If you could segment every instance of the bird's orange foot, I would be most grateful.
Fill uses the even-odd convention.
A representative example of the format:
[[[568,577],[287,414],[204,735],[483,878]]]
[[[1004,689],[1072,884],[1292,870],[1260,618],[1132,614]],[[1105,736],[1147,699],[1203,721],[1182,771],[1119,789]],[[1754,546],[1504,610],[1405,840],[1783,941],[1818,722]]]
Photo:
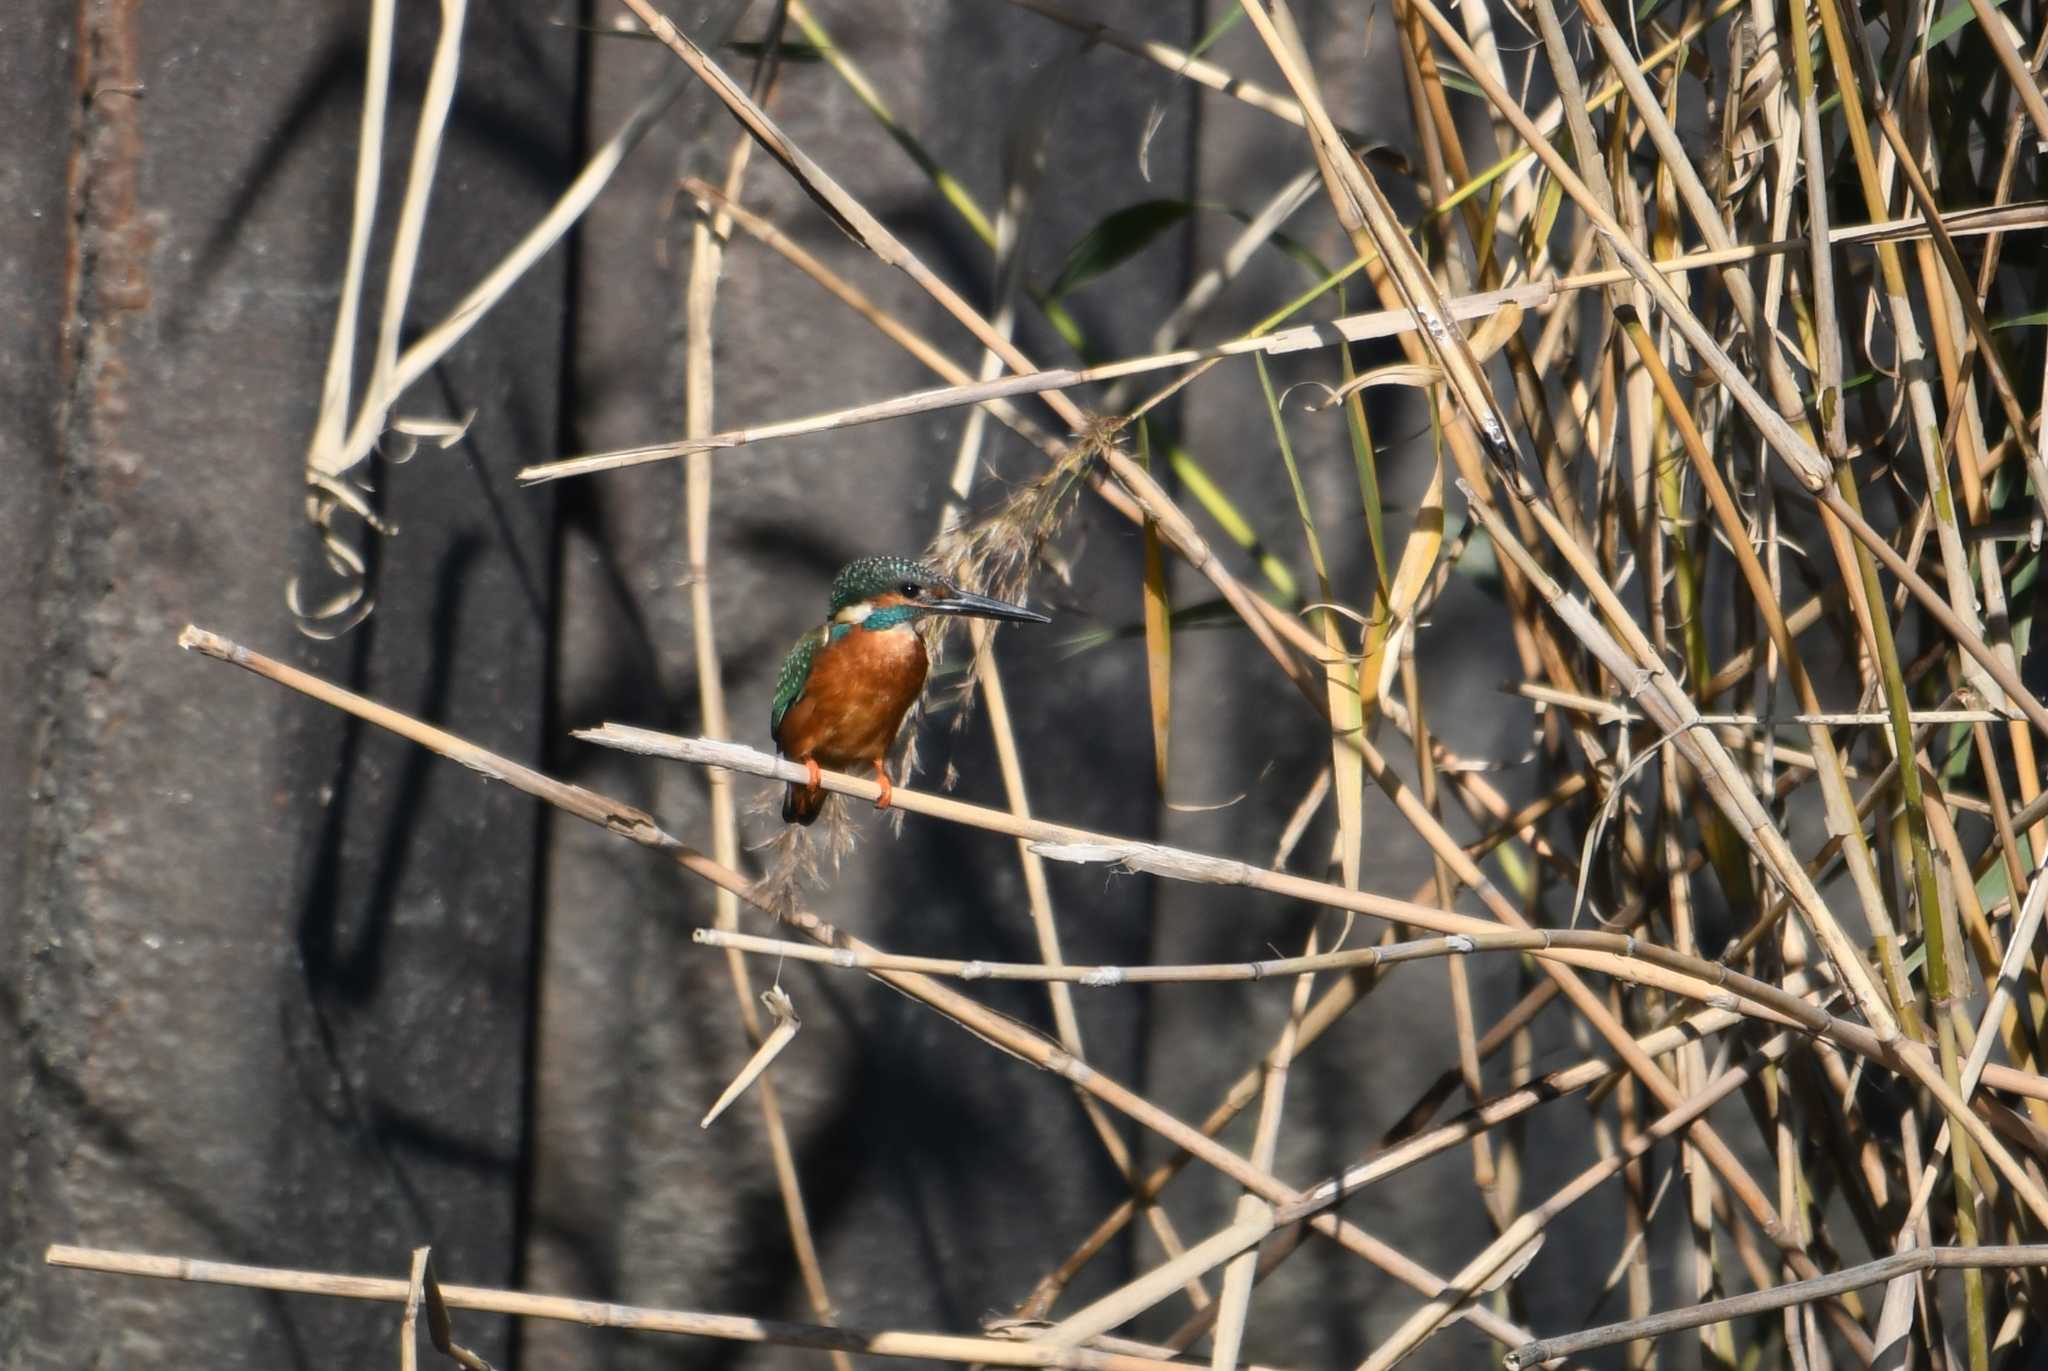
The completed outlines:
[[[808,790],[814,797],[821,787],[822,779],[822,772],[819,763],[813,758],[806,757],[803,762],[809,777],[808,784]]]
[[[886,809],[891,806],[893,791],[891,780],[882,761],[878,759],[873,763],[876,772],[880,793],[876,801],[876,809]]]

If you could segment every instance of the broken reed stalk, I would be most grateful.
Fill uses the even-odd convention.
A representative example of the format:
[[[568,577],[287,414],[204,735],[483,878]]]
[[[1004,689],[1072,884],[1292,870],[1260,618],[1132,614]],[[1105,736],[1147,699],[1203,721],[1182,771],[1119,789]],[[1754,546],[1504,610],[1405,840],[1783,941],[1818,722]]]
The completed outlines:
[[[494,1371],[482,1357],[454,1341],[445,1292],[434,1273],[430,1247],[423,1246],[414,1250],[412,1270],[405,1305],[406,1311],[401,1332],[401,1371],[414,1371],[416,1364],[416,1323],[419,1310],[425,1308],[429,1337],[435,1349],[465,1371]]]
[[[773,986],[760,997],[775,1026],[759,1039],[759,1046],[700,1121],[700,1129],[708,1129],[733,1101],[757,1082],[763,1087],[761,1097],[765,1100],[772,1096],[772,1086],[763,1074],[790,1043],[802,1026],[790,996],[779,986]],[[793,1221],[801,1217],[803,1212],[800,1208],[788,1215]],[[781,1124],[778,1113],[769,1120],[771,1126]],[[815,1263],[814,1249],[810,1259]]]

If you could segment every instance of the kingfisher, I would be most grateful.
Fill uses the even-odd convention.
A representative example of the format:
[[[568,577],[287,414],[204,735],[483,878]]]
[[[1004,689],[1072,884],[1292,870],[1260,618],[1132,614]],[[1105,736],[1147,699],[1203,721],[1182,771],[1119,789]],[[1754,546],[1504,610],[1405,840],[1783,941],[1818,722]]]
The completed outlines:
[[[916,623],[930,614],[1049,624],[1048,615],[964,590],[928,563],[900,556],[876,556],[849,562],[833,579],[827,621],[800,638],[781,665],[773,701],[771,731],[780,754],[807,767],[809,782],[788,784],[782,811],[785,822],[810,825],[822,810],[821,766],[843,769],[862,762],[873,765],[880,787],[877,808],[889,806],[893,789],[883,761],[909,709],[923,690],[930,661]]]

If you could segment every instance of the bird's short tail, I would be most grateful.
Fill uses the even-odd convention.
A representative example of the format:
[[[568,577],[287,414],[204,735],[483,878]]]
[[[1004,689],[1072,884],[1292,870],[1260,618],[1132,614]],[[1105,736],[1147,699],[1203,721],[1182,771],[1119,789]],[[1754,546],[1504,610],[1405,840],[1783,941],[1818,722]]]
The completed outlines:
[[[828,793],[821,787],[814,787],[801,783],[791,783],[787,785],[782,810],[784,822],[807,826],[813,823],[821,812]]]

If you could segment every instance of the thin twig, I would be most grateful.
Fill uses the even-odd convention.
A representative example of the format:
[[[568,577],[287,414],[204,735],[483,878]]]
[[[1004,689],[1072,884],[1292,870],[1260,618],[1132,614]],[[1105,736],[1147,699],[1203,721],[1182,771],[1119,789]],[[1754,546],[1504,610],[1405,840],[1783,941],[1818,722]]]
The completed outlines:
[[[1543,929],[1461,933],[1435,938],[1255,961],[1204,964],[1079,966],[1062,963],[1016,963],[942,958],[831,948],[715,929],[696,929],[692,939],[702,945],[855,970],[908,971],[969,981],[1057,982],[1098,989],[1148,984],[1254,982],[1332,971],[1372,969],[1411,961],[1501,951],[1540,951],[1570,948],[1605,951],[1620,957],[1638,956],[1649,946],[1626,935],[1583,930]]]
[[[1811,1280],[1792,1283],[1643,1318],[1537,1341],[1515,1349],[1504,1361],[1511,1371],[1519,1371],[1625,1341],[1663,1336],[1669,1333],[1804,1304],[1886,1281],[1896,1276],[1936,1270],[2048,1267],[2048,1245],[1925,1248],[1893,1255]]]

